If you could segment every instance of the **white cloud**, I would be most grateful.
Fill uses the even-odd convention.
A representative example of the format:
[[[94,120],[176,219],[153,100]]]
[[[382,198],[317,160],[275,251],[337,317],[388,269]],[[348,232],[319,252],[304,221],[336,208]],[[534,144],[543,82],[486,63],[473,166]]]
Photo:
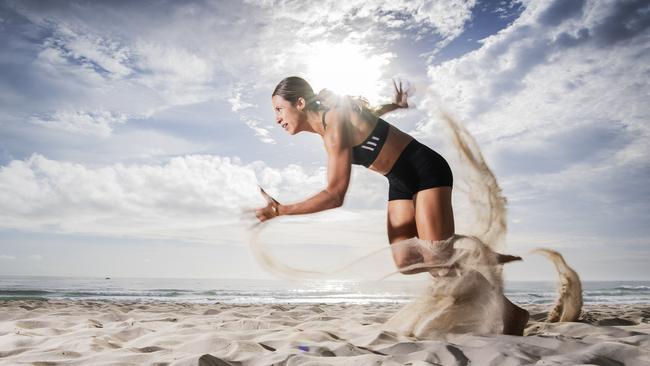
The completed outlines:
[[[35,116],[31,118],[30,122],[40,126],[52,129],[66,131],[75,134],[101,137],[105,138],[111,135],[114,126],[125,123],[127,118],[124,114],[105,111],[97,111],[91,112],[67,110],[56,111],[53,115],[45,116]]]
[[[198,103],[214,98],[217,94],[211,84],[214,70],[211,62],[200,55],[189,51],[179,46],[172,46],[159,43],[139,41],[134,48],[137,57],[135,62],[140,70],[135,80],[157,91],[165,98],[166,102],[175,105]]]
[[[599,2],[587,2],[583,10],[575,9],[558,24],[546,24],[541,20],[562,1],[554,3],[532,2],[517,21],[497,34],[486,38],[481,48],[459,58],[430,67],[429,73],[434,91],[444,104],[453,110],[479,132],[488,133],[490,138],[509,136],[543,126],[557,128],[587,121],[627,121],[640,128],[639,106],[643,106],[643,83],[636,77],[647,72],[648,66],[636,60],[644,52],[642,38],[629,44],[602,46],[598,37],[597,25],[609,20],[602,13],[616,13],[616,6]],[[602,19],[594,19],[594,14],[601,14]]]
[[[76,64],[85,69],[96,74],[101,77],[105,76],[114,79],[120,79],[128,76],[134,71],[129,67],[130,51],[117,41],[98,36],[80,29],[75,29],[64,21],[57,22],[39,21],[41,26],[52,27],[53,35],[44,41],[44,49],[41,53],[42,60],[51,62],[55,64],[61,64],[65,62]]]
[[[475,4],[475,0],[441,1],[430,0],[420,1],[366,1],[358,0],[345,2],[331,1],[307,2],[281,1],[275,2],[271,5],[266,2],[257,5],[270,7],[272,27],[262,28],[259,36],[261,40],[258,54],[260,58],[273,60],[263,65],[259,73],[265,76],[282,74],[284,70],[305,70],[304,56],[309,54],[310,47],[318,42],[330,42],[336,44],[346,41],[362,46],[381,46],[376,54],[380,55],[382,47],[391,42],[406,36],[413,36],[413,30],[417,28],[416,38],[435,33],[441,38],[426,51],[431,51],[443,47],[461,34],[465,25],[471,18],[471,11]],[[301,35],[291,39],[292,47],[286,47],[286,37],[290,34]],[[261,20],[268,15],[262,13]],[[313,19],[319,19],[316,24]]]
[[[260,6],[272,8],[274,17],[280,19],[287,19],[306,24],[313,24],[314,17],[329,27],[342,25],[346,22],[357,22],[365,18],[373,18],[377,22],[376,26],[383,26],[378,21],[387,21],[387,18],[378,17],[380,13],[394,13],[401,16],[389,19],[402,21],[388,23],[393,26],[401,26],[406,22],[422,22],[433,27],[435,31],[446,39],[451,39],[456,37],[462,32],[464,24],[471,18],[471,10],[475,4],[475,0],[440,1],[434,0],[408,1],[389,1],[385,0],[371,1],[363,1],[359,0],[343,2],[332,0],[306,3],[288,0],[271,2],[265,1],[246,1]]]
[[[432,111],[439,105],[464,121],[479,141],[490,165],[495,169],[511,207],[522,224],[514,228],[521,237],[523,232],[551,239],[562,233],[565,237],[632,238],[639,234],[638,220],[647,219],[648,203],[638,201],[650,192],[638,182],[649,178],[650,136],[650,109],[646,103],[648,84],[650,67],[638,60],[648,56],[648,29],[636,25],[646,16],[639,3],[625,5],[619,2],[577,1],[533,2],[513,24],[484,40],[482,47],[472,52],[429,68],[431,83],[427,103]],[[430,135],[439,131],[436,115],[432,112],[430,120],[419,125],[421,134]],[[589,244],[576,239],[574,243]]]
[[[255,107],[259,107],[255,104],[250,102],[246,102],[245,99],[249,98],[250,90],[242,86],[237,86],[232,90],[233,96],[227,99],[231,106],[231,110],[236,113],[239,113],[239,120],[243,122],[249,128],[254,131],[256,137],[262,142],[268,144],[275,144],[276,142],[270,135],[270,129],[261,126],[265,123],[261,119],[250,114],[246,110]]]
[[[437,48],[442,48],[461,34],[467,21],[471,18],[472,10],[476,4],[476,0],[454,1],[440,1],[431,0],[427,1],[423,1],[419,4],[412,2],[405,2],[405,6],[418,6],[414,10],[414,19],[425,22],[434,26],[438,33],[444,37],[444,40],[439,44]]]
[[[243,164],[236,158],[202,155],[187,156],[174,158],[164,165],[127,165],[117,164],[96,169],[82,165],[51,160],[37,154],[26,160],[15,160],[0,169],[0,204],[3,208],[0,217],[1,227],[50,232],[73,233],[144,238],[172,238],[220,243],[240,244],[246,237],[247,225],[254,221],[242,221],[242,210],[265,205],[257,187],[258,183],[285,203],[305,198],[317,192],[325,186],[325,169],[308,172],[295,164],[276,170],[260,162]],[[325,222],[340,222],[340,215],[346,215],[345,211],[322,216]],[[363,215],[356,215],[357,220],[364,220]],[[348,214],[346,221],[353,222]]]
[[[212,85],[216,63],[206,57],[207,53],[201,54],[187,49],[182,42],[174,43],[152,35],[135,37],[131,34],[123,32],[119,25],[87,22],[83,20],[93,17],[83,12],[92,12],[92,6],[87,7],[81,6],[74,10],[81,12],[76,17],[56,8],[46,9],[35,9],[27,6],[16,9],[32,21],[34,25],[44,31],[52,34],[41,41],[41,49],[36,56],[34,64],[44,87],[55,87],[56,94],[45,95],[45,103],[40,103],[41,109],[38,113],[53,114],[48,108],[50,100],[55,105],[55,109],[102,109],[108,109],[130,115],[149,116],[155,112],[173,106],[200,103],[226,94]]]
[[[43,40],[36,64],[40,73],[35,79],[47,79],[45,85],[53,91],[31,114],[50,116],[61,110],[83,111],[106,110],[131,116],[150,117],[157,112],[171,107],[215,100],[229,101],[234,112],[252,110],[241,119],[263,142],[273,143],[267,128],[260,123],[253,92],[269,90],[281,77],[307,70],[309,66],[310,46],[319,40],[328,44],[338,44],[345,41],[356,46],[377,65],[372,79],[387,80],[392,54],[386,51],[388,45],[406,34],[413,34],[414,27],[425,24],[428,32],[438,33],[443,44],[456,37],[470,18],[474,1],[386,1],[368,2],[355,0],[351,4],[334,1],[304,3],[287,1],[272,2],[182,4],[165,13],[147,3],[118,6],[112,11],[98,18],[97,5],[42,7],[27,3],[14,9],[46,33],[53,34]],[[105,137],[109,129],[98,123],[94,132]],[[286,46],[290,34],[300,34],[289,42],[291,47]],[[317,75],[323,75],[323,70],[311,70]],[[240,85],[247,85],[248,91],[243,93]],[[214,14],[229,14],[225,18]]]
[[[136,51],[139,55],[138,62],[140,67],[146,70],[165,77],[172,81],[204,82],[211,79],[212,71],[207,61],[197,55],[181,48],[177,46],[165,46],[148,42],[139,42],[136,46]]]
[[[539,144],[545,145],[570,134],[577,129],[593,130],[619,129],[618,136],[634,136],[597,163],[612,167],[630,162],[637,164],[650,157],[650,128],[646,122],[650,115],[643,91],[648,88],[648,81],[637,77],[650,72],[650,67],[637,61],[641,55],[648,52],[642,37],[615,41],[603,46],[602,40],[610,37],[597,30],[621,19],[611,19],[618,12],[617,5],[598,2],[586,2],[583,8],[562,9],[563,2],[547,3],[532,2],[516,22],[497,34],[487,38],[481,48],[459,58],[430,67],[429,74],[432,84],[432,98],[467,122],[473,132],[488,148],[488,154],[511,148],[522,149],[540,149]],[[583,162],[590,156],[573,153],[568,164]],[[605,141],[591,141],[589,149],[599,150]],[[563,16],[550,21],[544,19],[561,11]],[[424,131],[431,131],[434,126],[430,123],[419,126]],[[568,150],[574,142],[565,139],[564,144]],[[558,160],[557,164],[566,166],[566,160]],[[553,155],[557,150],[556,146],[548,152]]]
[[[68,48],[67,55],[80,62],[99,67],[109,73],[110,77],[119,78],[123,78],[131,74],[134,71],[128,66],[129,60],[129,50],[122,46],[114,40],[107,40],[100,37],[87,35],[81,35],[68,29],[61,29],[66,36],[65,45]]]
[[[26,258],[29,260],[36,261],[42,261],[44,257],[41,255],[36,254],[34,255],[30,255]]]
[[[10,255],[0,254],[0,260],[14,260],[15,258],[15,257]]]
[[[230,99],[229,97],[228,101],[231,105],[231,110],[234,112],[238,112],[245,109],[253,107],[257,107],[257,105],[243,101],[242,98],[243,91],[239,88],[238,88],[233,91],[233,95]]]
[[[245,115],[240,116],[240,120],[244,121],[245,124],[254,131],[256,136],[264,143],[270,144],[274,144],[277,142],[269,136],[270,132],[267,128],[261,127],[260,128],[260,124],[264,122],[259,119]]]

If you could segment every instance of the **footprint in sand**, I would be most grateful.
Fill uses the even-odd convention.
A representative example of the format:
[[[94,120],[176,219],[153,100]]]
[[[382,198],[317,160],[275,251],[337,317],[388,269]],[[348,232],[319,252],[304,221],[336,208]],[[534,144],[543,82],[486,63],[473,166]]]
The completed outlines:
[[[595,325],[604,326],[622,326],[636,325],[640,324],[636,322],[631,320],[617,317],[612,317],[614,318],[607,318],[596,321]]]
[[[161,347],[155,346],[145,346],[147,347],[137,348],[130,348],[130,350],[134,352],[145,353],[150,353],[157,352],[163,350],[165,350],[166,349]]]
[[[16,324],[17,327],[25,329],[33,329],[46,328],[50,328],[52,323],[48,322],[41,321],[35,320],[24,320],[22,321],[17,321]]]
[[[78,352],[72,351],[62,351],[60,352],[61,356],[69,358],[78,358],[82,356],[82,354]]]
[[[88,319],[88,327],[95,328],[103,328],[103,324],[100,321],[92,319]]]
[[[123,347],[118,343],[102,338],[94,338],[91,347],[94,351],[98,352],[108,348],[113,349],[118,349]]]
[[[144,323],[147,322],[177,322],[178,320],[178,318],[168,317],[167,318],[153,319],[140,320],[140,322]]]

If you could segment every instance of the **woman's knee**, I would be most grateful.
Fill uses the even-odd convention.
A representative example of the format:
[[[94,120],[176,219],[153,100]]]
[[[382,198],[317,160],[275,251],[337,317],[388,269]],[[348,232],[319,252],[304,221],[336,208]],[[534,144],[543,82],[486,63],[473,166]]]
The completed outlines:
[[[423,263],[423,258],[422,254],[417,247],[412,245],[413,242],[409,241],[402,241],[391,245],[392,254],[394,262],[398,270],[403,273],[409,273],[410,271],[406,269],[414,265]]]

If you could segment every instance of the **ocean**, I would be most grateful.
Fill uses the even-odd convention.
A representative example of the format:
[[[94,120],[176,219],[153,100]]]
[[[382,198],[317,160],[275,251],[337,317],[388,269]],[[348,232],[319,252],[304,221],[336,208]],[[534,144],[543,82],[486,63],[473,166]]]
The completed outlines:
[[[386,281],[364,282],[342,281],[320,281],[298,282],[275,280],[221,279],[88,278],[74,277],[0,276],[0,300],[45,299],[103,300],[108,301],[169,301],[173,302],[246,304],[251,303],[346,303],[359,304],[382,303],[405,303],[420,293],[425,281]],[[650,303],[650,281],[583,281],[583,296],[585,304],[627,304]],[[505,283],[505,295],[516,304],[551,304],[557,296],[554,282],[518,281]]]

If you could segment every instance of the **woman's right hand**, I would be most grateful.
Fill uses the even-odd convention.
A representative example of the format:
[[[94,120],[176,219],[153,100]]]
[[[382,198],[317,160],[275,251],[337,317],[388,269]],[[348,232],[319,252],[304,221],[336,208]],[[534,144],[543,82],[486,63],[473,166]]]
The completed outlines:
[[[267,205],[264,207],[256,210],[255,213],[256,217],[262,222],[276,217],[280,215],[279,212],[280,203],[268,194],[260,187],[260,192],[267,202]]]

